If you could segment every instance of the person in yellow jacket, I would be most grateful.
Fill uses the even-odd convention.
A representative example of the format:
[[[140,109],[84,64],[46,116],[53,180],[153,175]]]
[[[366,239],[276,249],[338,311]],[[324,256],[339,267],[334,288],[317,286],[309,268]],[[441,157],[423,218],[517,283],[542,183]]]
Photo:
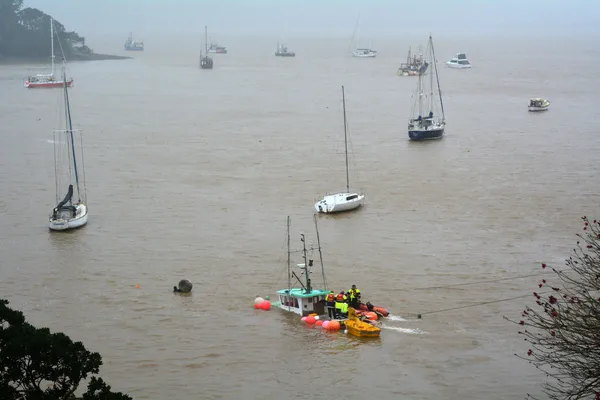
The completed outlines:
[[[357,285],[352,285],[352,288],[348,291],[349,297],[349,303],[351,307],[356,308],[354,309],[359,308],[360,301],[361,299],[361,295],[360,290],[355,286]]]
[[[341,317],[342,309],[344,308],[344,304],[346,304],[347,298],[343,290],[336,296],[335,300],[335,304],[336,318],[337,318]]]

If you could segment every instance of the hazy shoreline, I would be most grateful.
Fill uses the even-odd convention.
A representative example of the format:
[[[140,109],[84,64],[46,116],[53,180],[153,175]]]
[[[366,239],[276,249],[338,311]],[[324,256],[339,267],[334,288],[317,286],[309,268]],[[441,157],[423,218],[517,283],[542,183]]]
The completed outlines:
[[[132,59],[133,57],[115,55],[105,54],[91,53],[93,54],[83,54],[77,55],[73,58],[66,61],[94,61],[115,60],[119,60]],[[26,57],[4,56],[0,56],[0,64],[8,64],[31,63],[39,64],[48,63],[50,57]]]

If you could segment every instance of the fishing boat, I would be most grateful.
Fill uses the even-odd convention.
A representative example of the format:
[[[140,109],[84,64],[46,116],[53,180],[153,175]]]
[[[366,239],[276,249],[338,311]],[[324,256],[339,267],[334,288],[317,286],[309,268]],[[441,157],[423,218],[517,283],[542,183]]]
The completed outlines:
[[[447,67],[457,69],[470,69],[471,65],[465,53],[457,53],[452,59],[446,62]]]
[[[77,161],[77,151],[75,143],[75,133],[81,134],[81,131],[73,129],[65,67],[64,61],[63,64],[64,114],[65,130],[54,130],[55,183],[57,204],[52,210],[49,217],[49,229],[56,231],[61,231],[83,227],[88,222],[88,213],[85,184],[85,173],[83,163],[83,146],[81,146],[81,165]],[[79,167],[81,167],[83,182],[83,192],[80,186],[80,172]],[[68,183],[66,195],[59,201],[64,192],[66,182]],[[68,164],[65,169],[63,162]]]
[[[333,213],[353,210],[361,206],[364,202],[365,194],[363,193],[350,192],[349,172],[348,155],[348,146],[347,121],[345,103],[345,97],[344,86],[342,86],[343,119],[344,123],[345,160],[346,170],[346,191],[332,194],[327,194],[315,204],[315,209],[320,213]]]
[[[377,50],[374,50],[370,48],[364,48],[360,47],[360,17],[359,17],[355,28],[356,46],[355,50],[352,52],[352,56],[358,58],[375,58],[377,54]]]
[[[208,48],[207,35],[207,26],[205,26],[205,41],[204,39],[205,46],[205,50],[204,57],[201,49],[200,54],[200,68],[203,69],[213,69],[213,61],[212,57],[208,56],[208,52],[209,52]]]
[[[414,99],[412,115],[408,125],[408,134],[410,139],[416,141],[439,139],[443,137],[446,124],[442,97],[432,37],[430,35],[426,53],[430,64],[433,64],[433,68],[429,68],[425,74],[419,75],[418,80],[417,89]],[[439,109],[436,108],[439,103]]]
[[[326,297],[328,293],[320,244],[316,214],[313,218],[315,226],[318,249],[320,258],[322,282],[322,288],[315,288],[311,278],[313,263],[313,259],[308,259],[307,254],[306,242],[304,234],[300,235],[303,248],[302,253],[303,263],[295,265],[300,272],[300,277],[291,267],[290,232],[290,216],[287,217],[287,261],[288,283],[287,288],[283,289],[277,291],[277,301],[272,302],[272,306],[277,307],[285,311],[297,314],[303,316],[307,316],[311,314],[325,315]],[[295,287],[296,283],[301,287]],[[296,280],[293,284],[292,278]],[[314,250],[311,246],[310,250]]]
[[[418,56],[416,55],[412,55],[411,48],[409,47],[406,63],[402,63],[398,71],[398,75],[405,76],[416,76],[424,74],[428,67],[428,64],[425,60],[421,51]]]
[[[61,88],[66,85],[70,87],[73,82],[72,77],[69,81],[58,79],[56,79],[55,74],[54,35],[53,23],[53,19],[50,17],[50,21],[51,65],[51,74],[38,74],[34,76],[28,76],[24,84],[24,88]]]
[[[229,53],[228,52],[227,48],[223,46],[220,46],[215,43],[210,42],[212,43],[210,45],[208,48],[208,53],[225,54]]]
[[[143,41],[135,41],[134,42],[132,33],[130,33],[124,45],[124,49],[127,51],[144,51],[144,45]]]
[[[287,47],[283,44],[279,45],[281,44],[277,43],[277,49],[275,52],[275,56],[284,57],[295,57],[295,52],[289,51]]]
[[[545,111],[548,110],[550,103],[547,99],[541,98],[532,98],[529,100],[528,111],[533,112]]]

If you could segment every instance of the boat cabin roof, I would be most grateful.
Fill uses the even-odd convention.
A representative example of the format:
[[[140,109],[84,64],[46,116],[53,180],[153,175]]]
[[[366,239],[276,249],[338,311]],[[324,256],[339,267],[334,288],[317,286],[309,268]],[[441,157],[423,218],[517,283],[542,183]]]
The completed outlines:
[[[277,291],[278,294],[283,295],[287,295],[292,297],[303,298],[312,298],[322,296],[326,296],[329,292],[325,290],[316,289],[312,289],[311,293],[307,294],[303,288],[294,288],[290,289],[285,289]]]
[[[541,98],[530,98],[530,100],[531,102],[536,101],[544,101],[547,99]]]

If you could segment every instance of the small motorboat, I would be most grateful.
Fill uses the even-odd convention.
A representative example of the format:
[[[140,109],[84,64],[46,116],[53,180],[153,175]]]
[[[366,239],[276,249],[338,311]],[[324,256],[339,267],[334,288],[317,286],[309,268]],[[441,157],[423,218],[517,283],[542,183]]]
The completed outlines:
[[[389,316],[389,313],[386,308],[375,306],[373,305],[369,302],[365,303],[360,303],[358,309],[355,311],[360,312],[367,312],[371,311],[376,313],[379,317],[385,317]]]
[[[348,308],[348,318],[345,322],[345,326],[349,334],[359,337],[379,337],[381,332],[380,328],[374,325],[372,321],[367,322],[367,320],[363,321],[357,314],[354,308]]]
[[[544,111],[548,110],[550,103],[547,99],[541,98],[531,98],[529,102],[528,109],[528,111],[533,112]]]

